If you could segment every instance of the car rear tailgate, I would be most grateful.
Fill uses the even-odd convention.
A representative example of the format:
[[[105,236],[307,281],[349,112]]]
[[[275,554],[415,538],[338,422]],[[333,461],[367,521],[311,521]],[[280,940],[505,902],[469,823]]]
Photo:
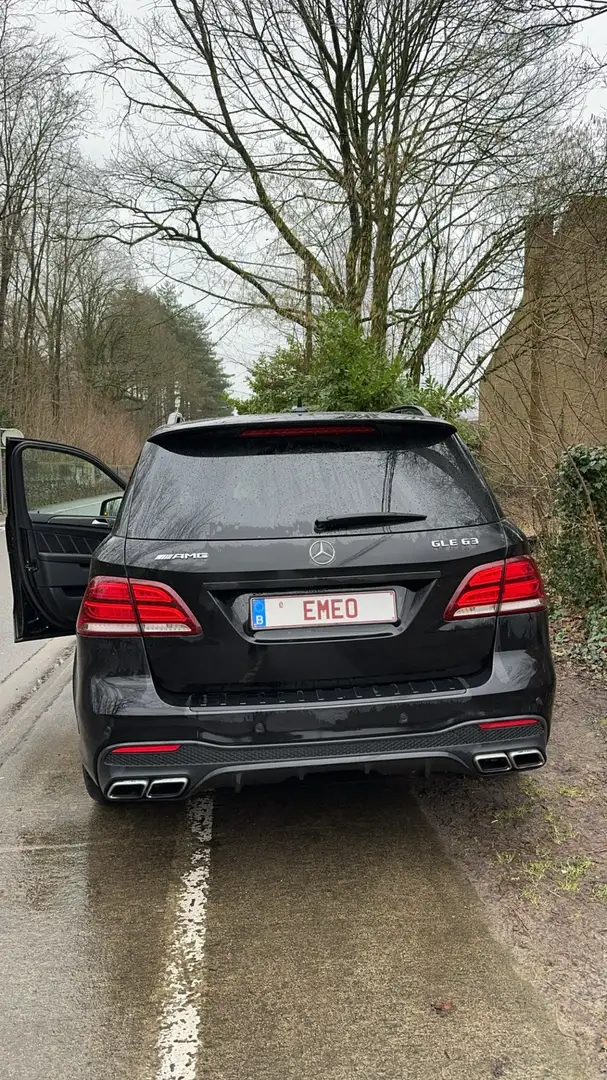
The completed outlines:
[[[488,664],[495,635],[495,616],[457,624],[444,621],[444,611],[464,576],[476,566],[504,558],[506,541],[493,500],[450,426],[439,423],[419,424],[408,419],[332,419],[298,425],[249,423],[226,432],[178,432],[146,446],[129,515],[126,560],[131,577],[165,582],[185,600],[203,628],[199,638],[145,638],[152,673],[160,692],[194,702],[209,694],[237,688],[297,690],[476,673]],[[332,597],[339,612],[360,608],[384,612],[379,621],[318,621],[315,625],[255,626],[252,602],[276,599],[275,608],[287,597],[306,598],[321,598],[323,612]],[[331,533],[319,527],[324,518],[356,512],[411,515],[400,524],[335,528]],[[317,561],[319,538],[330,556]]]

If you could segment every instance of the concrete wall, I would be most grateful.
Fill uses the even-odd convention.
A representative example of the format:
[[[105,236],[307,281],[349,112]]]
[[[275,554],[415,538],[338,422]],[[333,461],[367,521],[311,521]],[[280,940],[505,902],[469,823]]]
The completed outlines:
[[[526,243],[523,296],[517,312],[494,353],[480,386],[479,418],[487,433],[483,449],[490,471],[519,483],[535,483],[551,469],[564,446],[577,442],[607,443],[607,198],[576,199],[558,223],[546,217],[535,221],[529,230]]]

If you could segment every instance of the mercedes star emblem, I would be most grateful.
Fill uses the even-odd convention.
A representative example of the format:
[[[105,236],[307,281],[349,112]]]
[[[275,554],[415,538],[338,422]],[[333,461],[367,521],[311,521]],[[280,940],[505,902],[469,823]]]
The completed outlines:
[[[332,563],[335,558],[336,554],[334,546],[329,542],[325,540],[318,540],[311,545],[309,551],[310,558],[317,564],[323,566]]]

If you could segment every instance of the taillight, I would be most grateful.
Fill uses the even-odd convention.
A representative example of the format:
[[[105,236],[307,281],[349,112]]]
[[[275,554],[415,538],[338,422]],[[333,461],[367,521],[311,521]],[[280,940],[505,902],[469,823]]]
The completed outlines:
[[[127,636],[140,634],[167,635],[188,635],[201,633],[201,627],[194,615],[176,593],[167,585],[121,578],[95,577],[89,583],[82,602],[77,622],[77,633],[84,636]]]
[[[507,559],[500,605],[500,614],[531,611],[546,608],[545,590],[539,570],[534,560],[527,556]]]
[[[468,574],[459,587],[443,615],[446,621],[532,611],[546,608],[545,592],[540,573],[533,559],[528,556],[520,556],[476,568]]]

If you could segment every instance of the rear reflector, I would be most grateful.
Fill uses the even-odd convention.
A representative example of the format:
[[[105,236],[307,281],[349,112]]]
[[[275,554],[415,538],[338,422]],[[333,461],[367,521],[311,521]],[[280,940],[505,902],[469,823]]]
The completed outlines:
[[[471,571],[458,588],[444,614],[445,621],[535,611],[546,607],[545,593],[540,573],[533,559],[528,556],[520,556],[482,566]]]
[[[112,748],[112,754],[147,753],[163,753],[176,751],[181,748],[181,744],[139,744],[130,746],[121,746]]]
[[[257,437],[262,438],[312,436],[363,435],[376,434],[376,428],[368,425],[306,425],[296,423],[283,427],[275,427],[271,426],[260,428],[250,428],[242,431],[240,437],[244,438]]]
[[[77,633],[83,636],[130,636],[139,634],[161,636],[202,634],[201,627],[194,615],[177,594],[170,587],[163,584],[109,577],[95,577],[89,583],[82,602],[76,626]]]
[[[522,719],[502,720],[483,722],[479,723],[478,726],[481,730],[488,730],[509,728],[536,725],[540,722],[534,718],[520,718]]]

